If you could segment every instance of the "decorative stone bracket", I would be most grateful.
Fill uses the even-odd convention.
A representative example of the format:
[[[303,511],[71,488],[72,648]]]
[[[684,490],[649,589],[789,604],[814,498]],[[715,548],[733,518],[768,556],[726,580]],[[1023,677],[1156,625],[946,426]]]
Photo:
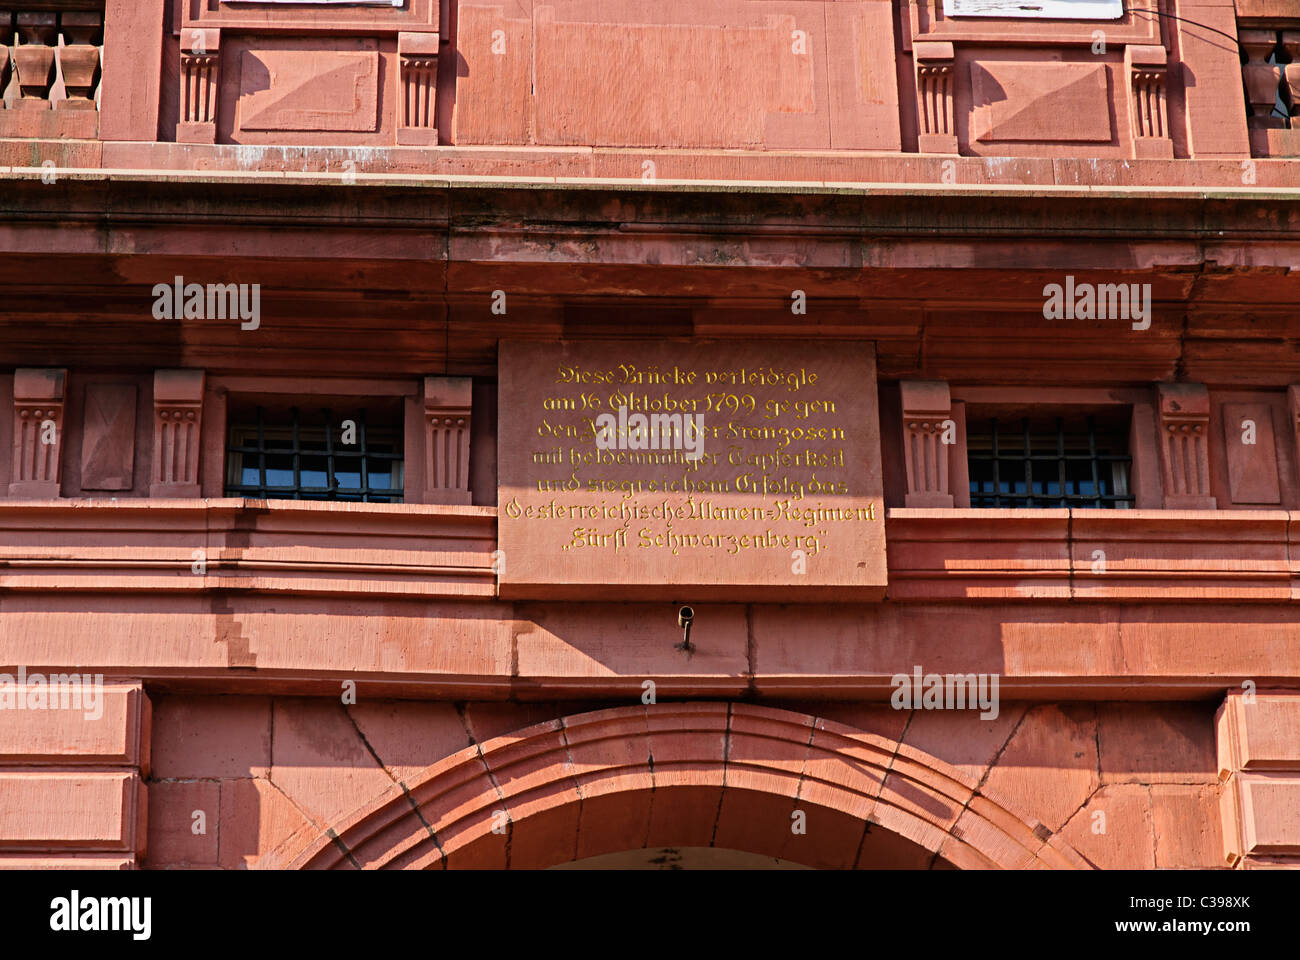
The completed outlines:
[[[205,375],[203,370],[157,370],[154,379],[153,469],[149,497],[200,497],[199,469],[202,409]]]
[[[1249,114],[1247,122],[1250,133],[1252,154],[1256,156],[1293,156],[1300,152],[1300,134],[1293,119],[1273,114],[1280,98],[1285,109],[1289,105],[1293,116],[1300,105],[1300,31],[1253,28],[1241,28],[1239,32],[1239,40],[1245,61],[1241,68]],[[1268,62],[1271,55],[1284,51],[1291,63]]]
[[[907,482],[905,507],[926,507],[949,508],[954,507],[954,497],[950,491],[949,470],[949,452],[957,435],[948,384],[943,381],[901,381],[900,386],[903,434]]]
[[[423,502],[431,504],[467,505],[471,503],[469,463],[472,402],[472,380],[468,378],[428,377],[424,381],[425,449]]]
[[[62,14],[61,25],[64,42],[58,49],[59,70],[64,82],[67,98],[55,104],[56,109],[96,110],[98,106],[96,80],[101,58],[101,49],[94,41],[102,26],[102,15],[94,12],[69,11]]]
[[[922,153],[958,154],[954,114],[955,77],[954,48],[952,42],[917,42],[913,48],[915,70],[918,118],[918,150]]]
[[[215,143],[220,61],[220,30],[185,28],[181,33],[179,84],[180,117],[177,129],[177,142],[202,143]]]
[[[1135,46],[1125,47],[1125,71],[1129,79],[1130,103],[1130,114],[1132,118],[1133,156],[1137,158],[1172,159],[1173,147],[1168,125],[1167,92],[1168,71],[1166,51],[1163,46]]]
[[[1172,509],[1216,509],[1216,500],[1210,494],[1208,457],[1209,399],[1207,387],[1200,384],[1160,384],[1159,389],[1159,421],[1164,507]]]
[[[55,80],[55,61],[57,49],[57,15],[51,12],[23,12],[17,16],[19,43],[11,49],[11,55],[20,91],[12,103],[14,109],[50,110],[50,92]]]
[[[16,369],[14,375],[13,471],[7,494],[12,498],[54,499],[60,496],[60,467],[63,442],[64,411],[67,376],[65,369]]]
[[[398,50],[400,62],[400,94],[398,106],[399,116],[397,139],[399,145],[435,145],[439,142],[435,116],[437,63],[439,38],[437,33],[419,33],[401,32],[398,41]]]

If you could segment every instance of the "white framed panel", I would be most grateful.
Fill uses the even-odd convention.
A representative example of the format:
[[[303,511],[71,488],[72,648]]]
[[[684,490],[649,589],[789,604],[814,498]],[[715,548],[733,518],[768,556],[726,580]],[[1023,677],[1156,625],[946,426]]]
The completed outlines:
[[[1055,19],[1105,20],[1120,19],[1123,14],[1123,0],[944,0],[943,8],[945,16],[956,17],[1050,18]]]

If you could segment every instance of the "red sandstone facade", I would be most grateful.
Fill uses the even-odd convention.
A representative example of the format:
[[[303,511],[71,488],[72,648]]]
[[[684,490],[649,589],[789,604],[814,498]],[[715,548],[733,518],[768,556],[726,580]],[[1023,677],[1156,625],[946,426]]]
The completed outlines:
[[[673,0],[648,6],[587,0],[291,4],[216,0],[0,1],[0,867],[452,868],[646,864],[898,868],[1247,868],[1300,866],[1300,163],[1300,12],[1282,0],[1138,0],[1118,19],[1032,18],[946,16],[943,0]],[[571,578],[566,559],[505,528],[529,449],[512,436],[529,383],[504,359],[562,341],[625,356],[648,341],[780,364],[800,350],[851,356],[867,374],[836,388],[865,444],[845,467],[875,525],[858,561],[812,591],[786,569],[754,567],[732,585],[701,559]],[[256,410],[366,410],[374,441],[401,459],[400,502],[322,502],[237,493]],[[1124,449],[1123,509],[982,505],[979,475],[986,424],[1030,418],[1095,419]],[[894,707],[894,677],[914,672],[998,676],[998,714]],[[159,306],[161,285],[258,285],[257,317]],[[1047,308],[1049,287],[1145,287],[1148,316]],[[97,710],[47,709],[48,677],[103,677]],[[689,650],[677,614],[694,606]]]

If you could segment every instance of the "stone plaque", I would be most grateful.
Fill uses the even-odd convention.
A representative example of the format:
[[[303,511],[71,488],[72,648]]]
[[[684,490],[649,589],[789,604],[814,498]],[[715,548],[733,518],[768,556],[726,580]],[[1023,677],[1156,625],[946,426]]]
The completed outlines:
[[[579,341],[548,343],[506,341],[500,344],[498,451],[500,592],[504,598],[766,601],[880,598],[886,581],[877,391],[873,344],[857,342]]]

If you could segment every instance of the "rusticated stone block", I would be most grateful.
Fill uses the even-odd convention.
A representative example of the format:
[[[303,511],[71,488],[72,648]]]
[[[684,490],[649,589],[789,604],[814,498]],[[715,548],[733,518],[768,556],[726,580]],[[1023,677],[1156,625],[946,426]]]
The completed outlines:
[[[136,772],[56,772],[0,772],[0,850],[63,848],[89,850],[143,852],[146,817],[146,789]]]
[[[1226,705],[1235,720],[1235,739],[1236,759],[1239,768],[1246,771],[1300,769],[1300,696],[1257,693],[1249,703],[1241,695],[1230,698]]]
[[[1300,855],[1300,776],[1281,778],[1266,778],[1257,775],[1237,774],[1243,829],[1244,855],[1274,854]]]
[[[39,686],[31,683],[9,687],[28,709],[16,709],[16,701],[0,712],[0,765],[57,764],[65,766],[76,763],[113,764],[140,767],[148,774],[150,765],[151,703],[138,682],[111,682],[97,684],[86,674],[72,674],[79,682],[74,686],[63,684],[68,674],[42,674]],[[60,709],[31,707],[58,701]],[[53,694],[52,680],[60,680],[59,693]]]
[[[220,822],[220,800],[221,786],[217,781],[163,781],[151,784],[149,794],[150,812],[148,828],[149,866],[153,868],[181,865],[215,867],[218,862],[218,842]]]
[[[181,779],[265,776],[270,765],[271,700],[260,697],[196,697],[166,696],[158,702],[152,748],[155,774],[158,778]]]

